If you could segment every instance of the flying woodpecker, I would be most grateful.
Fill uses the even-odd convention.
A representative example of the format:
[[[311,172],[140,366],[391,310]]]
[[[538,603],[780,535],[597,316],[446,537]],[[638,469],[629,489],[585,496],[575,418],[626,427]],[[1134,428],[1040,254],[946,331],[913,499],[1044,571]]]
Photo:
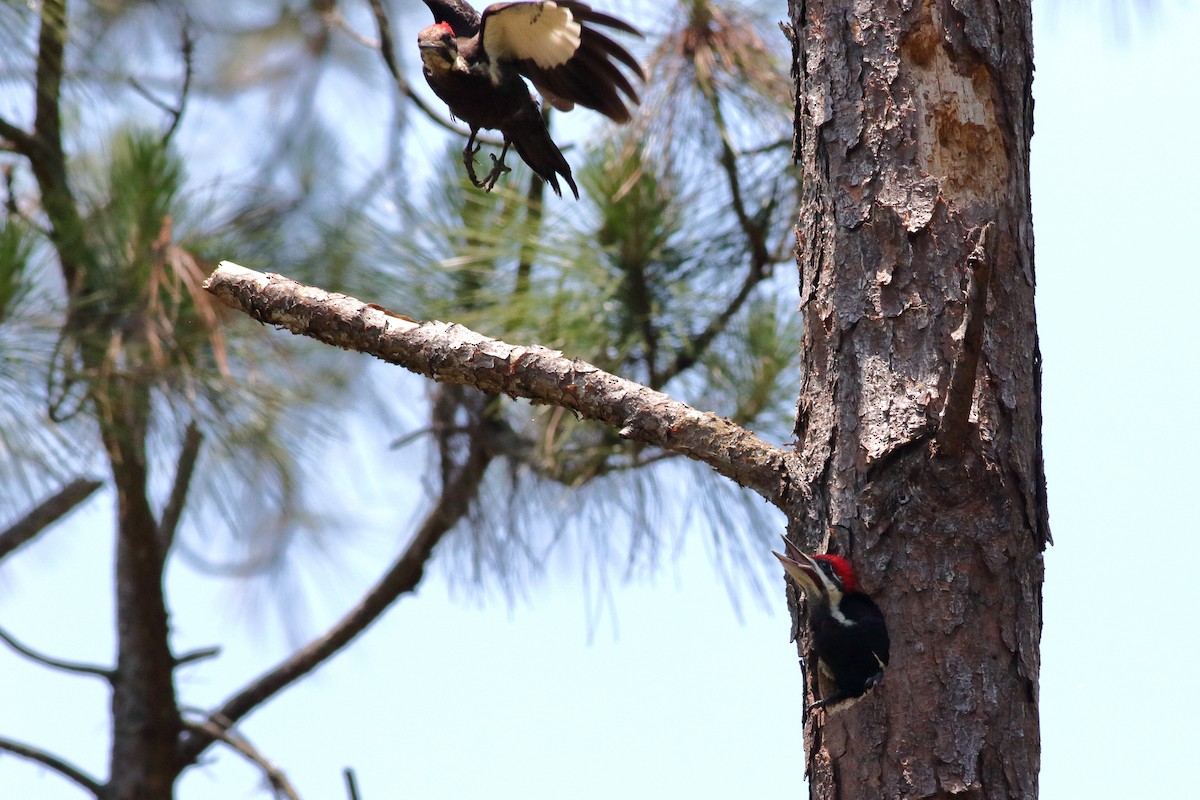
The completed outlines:
[[[785,538],[786,555],[772,551],[782,564],[786,573],[808,597],[809,621],[818,670],[831,680],[835,687],[831,693],[807,707],[804,713],[860,697],[879,682],[888,663],[890,642],[883,614],[873,600],[859,589],[855,571],[846,559],[833,554],[806,555]]]
[[[419,31],[418,40],[425,78],[435,94],[447,104],[452,115],[469,125],[470,135],[462,159],[475,186],[489,191],[507,168],[503,163],[510,144],[523,160],[561,196],[557,175],[562,175],[577,199],[579,194],[570,166],[550,136],[539,109],[522,77],[528,78],[551,106],[568,111],[577,104],[597,111],[620,124],[630,121],[629,103],[639,102],[634,87],[616,62],[623,64],[637,79],[646,80],[640,65],[626,49],[597,29],[604,27],[639,36],[639,32],[626,22],[594,10],[586,4],[567,0],[499,3],[488,6],[481,15],[463,0],[425,0],[437,23]],[[503,134],[504,146],[490,173],[480,181],[474,171],[475,139],[480,129],[497,129]]]

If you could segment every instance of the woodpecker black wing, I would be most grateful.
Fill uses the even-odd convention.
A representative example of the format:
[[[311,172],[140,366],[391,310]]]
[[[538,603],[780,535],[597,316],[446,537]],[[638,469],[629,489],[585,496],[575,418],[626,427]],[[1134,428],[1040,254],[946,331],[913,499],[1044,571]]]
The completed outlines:
[[[594,10],[586,4],[567,0],[540,2],[522,2],[494,4],[485,9],[480,20],[479,35],[489,59],[509,61],[559,108],[569,108],[575,103],[593,109],[618,122],[626,122],[631,118],[627,103],[637,104],[639,99],[631,82],[615,62],[619,62],[644,82],[645,75],[635,58],[623,47],[595,28],[601,26],[639,36],[639,32],[626,22]]]
[[[435,22],[449,24],[456,37],[469,38],[475,36],[480,26],[480,14],[464,0],[423,0],[433,13]]]
[[[811,624],[814,636],[813,644],[817,655],[837,684],[837,692],[821,700],[821,705],[834,704],[843,700],[860,696],[877,683],[889,661],[890,653],[890,640],[882,612],[870,597],[860,592],[851,592],[842,597],[837,611],[844,621],[834,618],[829,606],[815,605],[812,610]]]

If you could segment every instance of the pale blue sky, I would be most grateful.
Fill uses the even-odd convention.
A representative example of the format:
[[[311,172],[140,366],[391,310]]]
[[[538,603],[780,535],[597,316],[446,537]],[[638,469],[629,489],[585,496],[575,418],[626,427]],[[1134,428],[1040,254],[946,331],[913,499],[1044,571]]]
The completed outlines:
[[[1045,366],[1045,446],[1055,547],[1048,550],[1041,695],[1044,746],[1041,796],[1047,800],[1187,796],[1200,700],[1191,683],[1199,626],[1178,619],[1196,605],[1190,587],[1200,549],[1193,505],[1200,361],[1192,303],[1200,260],[1192,240],[1200,178],[1194,51],[1200,4],[1175,3],[1153,25],[1118,39],[1091,13],[1037,16],[1033,176],[1039,319]],[[800,680],[781,590],[768,608],[746,601],[740,623],[698,542],[650,583],[614,588],[611,612],[589,634],[587,596],[565,555],[518,603],[450,591],[437,564],[417,595],[402,601],[348,652],[247,720],[243,732],[289,774],[306,800],[344,797],[339,769],[354,766],[365,798],[544,798],[801,796]],[[0,624],[47,653],[103,663],[111,655],[110,510],[105,499],[7,562],[0,576]],[[168,576],[179,648],[223,643],[224,655],[180,676],[185,697],[200,705],[214,702],[283,656],[288,644],[269,614],[257,621],[236,590],[177,565]],[[63,752],[97,775],[104,775],[107,694],[96,681],[47,673],[0,649],[0,733]],[[309,567],[313,632],[383,568],[395,546],[395,517],[384,522],[379,503],[399,504],[348,451],[336,455],[370,521],[333,568]],[[179,791],[184,800],[258,797],[259,775],[225,753],[210,766],[189,772]],[[60,778],[0,754],[0,797],[54,800],[81,796]],[[397,391],[422,392],[418,383],[400,380]],[[764,550],[762,569],[778,569]]]

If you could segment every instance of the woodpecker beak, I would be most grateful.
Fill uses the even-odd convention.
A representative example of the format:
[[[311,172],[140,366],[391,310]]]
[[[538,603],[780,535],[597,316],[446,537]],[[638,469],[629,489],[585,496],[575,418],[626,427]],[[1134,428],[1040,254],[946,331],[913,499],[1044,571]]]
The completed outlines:
[[[787,575],[812,598],[820,596],[828,597],[824,576],[811,557],[803,553],[792,543],[784,537],[786,555],[771,551],[780,561]]]

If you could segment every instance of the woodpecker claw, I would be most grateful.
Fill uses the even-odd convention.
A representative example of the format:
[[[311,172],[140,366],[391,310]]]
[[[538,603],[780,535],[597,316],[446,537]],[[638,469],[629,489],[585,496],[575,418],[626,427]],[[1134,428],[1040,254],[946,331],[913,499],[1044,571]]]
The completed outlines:
[[[463,162],[465,166],[470,180],[474,186],[488,192],[492,190],[500,177],[511,170],[504,162],[509,146],[507,138],[499,158],[493,153],[488,154],[492,161],[492,168],[481,180],[477,175],[475,169],[475,156],[482,147],[475,140],[475,133],[473,131],[463,152]]]

